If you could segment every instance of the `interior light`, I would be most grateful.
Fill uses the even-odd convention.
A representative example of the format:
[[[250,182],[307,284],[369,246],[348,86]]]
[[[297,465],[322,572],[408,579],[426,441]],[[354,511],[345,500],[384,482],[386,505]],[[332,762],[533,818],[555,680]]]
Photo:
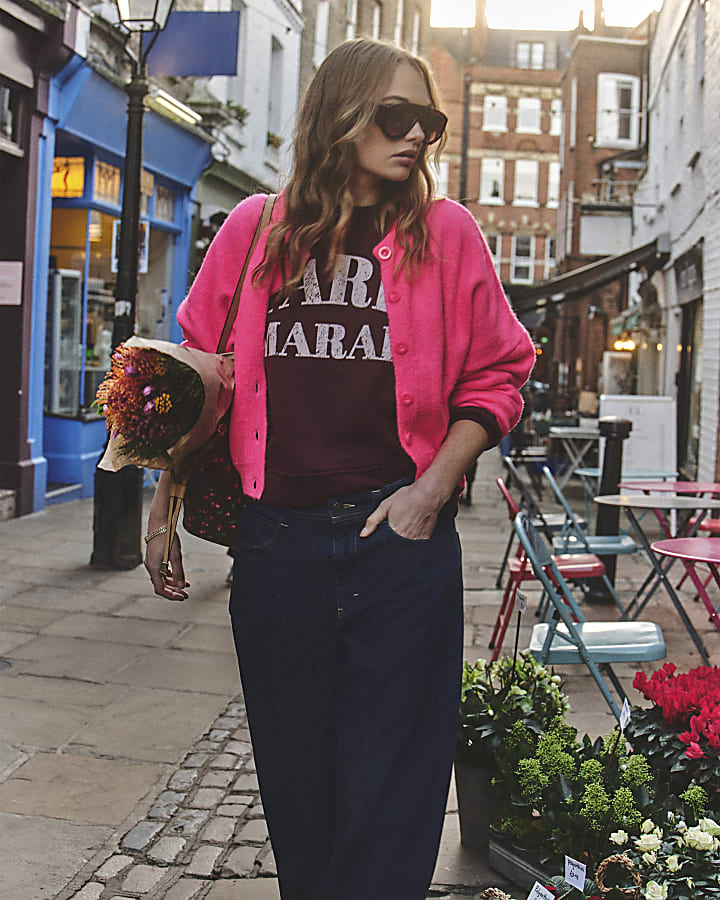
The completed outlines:
[[[623,342],[623,349],[629,351],[634,351],[636,348],[636,344],[634,340],[630,339]]]
[[[624,342],[623,341],[618,339],[614,343],[614,348],[617,352],[625,348],[623,346]]]
[[[659,341],[656,345],[656,349],[659,353],[660,352],[663,350],[663,344],[660,342]]]
[[[542,348],[538,347],[536,349],[536,354],[539,356],[543,354],[543,352]]]
[[[90,242],[99,242],[102,238],[102,224],[101,215],[98,210],[90,210],[89,237]]]

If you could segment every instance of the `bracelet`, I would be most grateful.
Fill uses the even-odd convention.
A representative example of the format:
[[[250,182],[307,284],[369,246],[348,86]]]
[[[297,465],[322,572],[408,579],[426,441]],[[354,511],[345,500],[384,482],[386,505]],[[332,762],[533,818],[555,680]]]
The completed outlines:
[[[144,538],[145,543],[147,544],[154,538],[158,536],[167,532],[167,525],[164,525],[159,528],[145,535]]]

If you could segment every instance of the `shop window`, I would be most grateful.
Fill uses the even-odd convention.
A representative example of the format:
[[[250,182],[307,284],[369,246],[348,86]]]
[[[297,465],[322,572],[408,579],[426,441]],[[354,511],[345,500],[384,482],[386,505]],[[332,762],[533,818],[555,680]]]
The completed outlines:
[[[677,419],[677,454],[678,466],[683,476],[691,480],[697,480],[700,437],[700,410],[701,406],[703,335],[702,326],[702,299],[682,305],[681,339],[678,348],[678,364],[677,387],[678,392]]]
[[[540,125],[541,107],[541,100],[538,98],[520,98],[518,101],[517,114],[517,124],[516,131],[524,133],[533,133],[537,134],[541,133]]]
[[[507,98],[502,96],[486,95],[484,98],[483,127],[483,131],[503,132],[507,130]]]
[[[175,192],[158,183],[156,191],[154,218],[161,221],[170,222],[174,222],[175,204]]]
[[[504,204],[504,159],[483,158],[482,162],[481,171],[481,181],[480,202],[486,204],[493,204],[500,205]]]
[[[628,148],[637,147],[639,140],[639,113],[640,79],[636,76],[618,74],[600,73],[597,79],[597,116],[595,145]]]
[[[96,159],[94,170],[94,176],[93,199],[98,202],[119,207],[121,202],[121,168]]]
[[[148,217],[150,213],[150,203],[154,193],[155,187],[155,183],[154,176],[143,168],[141,175],[140,215],[144,217]]]
[[[561,135],[562,114],[562,100],[558,98],[551,101],[550,128],[549,133],[552,135],[557,136]]]
[[[83,157],[54,157],[51,187],[52,198],[78,198],[83,196],[85,176],[85,161]]]
[[[515,163],[515,176],[514,197],[513,204],[520,206],[537,206],[538,186],[538,162],[534,160],[518,159]]]
[[[512,264],[511,281],[518,283],[524,283],[529,284],[533,282],[534,257],[534,236],[520,235],[514,235],[512,249]]]

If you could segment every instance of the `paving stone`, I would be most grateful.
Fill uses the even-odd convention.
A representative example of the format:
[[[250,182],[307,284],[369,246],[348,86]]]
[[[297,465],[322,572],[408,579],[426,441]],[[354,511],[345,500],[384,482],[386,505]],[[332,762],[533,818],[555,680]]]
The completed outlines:
[[[227,715],[232,716],[236,716],[240,717],[244,716],[245,712],[245,708],[243,704],[238,702],[235,702],[228,705],[227,710]]]
[[[249,820],[243,827],[238,836],[239,841],[245,841],[264,842],[268,837],[267,827],[264,819],[258,818]]]
[[[234,875],[246,875],[252,873],[258,868],[255,864],[257,849],[253,847],[238,847],[231,852],[223,866],[222,873],[224,877],[231,877]]]
[[[169,820],[177,810],[179,806],[185,798],[185,794],[174,791],[164,791],[158,797],[148,814],[149,818]]]
[[[258,791],[259,787],[256,774],[248,772],[243,772],[236,780],[234,786],[236,790],[243,791],[243,790]]]
[[[95,873],[95,877],[104,880],[109,880],[113,878],[131,863],[134,862],[134,858],[126,855],[114,855],[107,860]]]
[[[208,752],[202,752],[200,753],[193,753],[188,755],[184,760],[182,764],[182,768],[198,768],[204,765],[208,760],[210,758]]]
[[[213,809],[224,800],[225,794],[225,790],[218,788],[200,788],[190,802],[188,807],[196,809]]]
[[[163,900],[193,900],[193,898],[198,897],[203,887],[207,887],[211,882],[194,878],[183,878],[172,886],[168,892],[164,895]]]
[[[147,893],[154,889],[168,874],[170,870],[163,867],[158,867],[141,864],[136,866],[128,872],[121,889],[130,893],[135,893],[142,894]]]
[[[213,741],[206,739],[204,739],[199,741],[195,744],[193,749],[195,752],[200,751],[212,753],[217,753],[220,749],[221,745],[221,741]]]
[[[261,871],[263,875],[271,875],[277,878],[277,869],[274,854],[271,849],[270,851],[266,856],[262,858],[261,865]]]
[[[194,809],[196,810],[184,810],[176,814],[167,825],[165,829],[167,833],[176,836],[182,835],[187,836],[195,834],[198,832],[208,817],[208,811]]]
[[[244,725],[235,730],[233,737],[238,740],[247,741],[249,742],[251,740],[249,728],[245,725]]]
[[[229,730],[219,729],[213,729],[209,735],[209,740],[213,742],[221,742],[225,740],[230,737],[231,732]]]
[[[233,769],[237,768],[242,764],[242,760],[233,754],[222,753],[210,760],[210,767],[214,769]]]
[[[19,759],[23,756],[23,752],[10,744],[0,742],[0,772],[6,768],[11,764]]]
[[[211,845],[207,845],[199,848],[195,853],[191,862],[186,868],[186,873],[203,877],[209,877],[213,872],[216,862],[225,848]]]
[[[121,845],[129,849],[140,850],[144,848],[161,829],[163,827],[161,822],[142,821],[132,828],[122,839]]]
[[[213,771],[206,774],[203,778],[201,782],[202,787],[218,787],[227,788],[230,784],[235,776],[234,772],[230,771]]]
[[[241,722],[241,718],[238,716],[234,716],[226,715],[217,719],[214,724],[214,728],[221,729],[232,729],[240,726]]]
[[[226,803],[240,804],[250,806],[255,798],[251,795],[233,792],[232,792],[226,797]]]
[[[233,740],[228,742],[225,748],[225,752],[236,754],[240,756],[244,756],[250,754],[252,751],[252,744],[248,741]]]
[[[186,842],[185,838],[177,837],[161,837],[147,852],[148,857],[159,862],[170,863],[174,862],[180,852],[184,849]]]
[[[72,896],[72,900],[99,900],[104,890],[104,885],[96,882],[87,884]]]
[[[227,844],[233,837],[235,827],[235,823],[233,819],[229,817],[218,817],[211,820],[202,833],[201,839],[209,842]]]
[[[217,881],[205,896],[205,900],[280,900],[277,880],[273,878],[260,878],[246,879],[231,879]]]
[[[248,808],[247,806],[235,804],[224,804],[219,806],[217,811],[220,816],[239,818],[245,814]]]
[[[178,771],[174,774],[168,783],[168,786],[171,790],[184,791],[190,788],[195,782],[199,774],[198,769],[189,769],[185,768]]]

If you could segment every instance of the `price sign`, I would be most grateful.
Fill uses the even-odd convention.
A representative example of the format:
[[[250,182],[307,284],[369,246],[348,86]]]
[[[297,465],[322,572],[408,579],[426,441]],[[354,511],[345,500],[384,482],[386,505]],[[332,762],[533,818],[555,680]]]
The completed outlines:
[[[521,616],[526,612],[527,608],[527,596],[520,591],[518,591],[516,595],[516,603],[518,612]]]
[[[580,862],[566,855],[565,858],[565,880],[574,887],[583,892],[586,878],[586,864]]]
[[[621,712],[620,721],[620,728],[623,733],[630,719],[631,715],[631,708],[627,698],[625,698]]]
[[[528,895],[527,900],[555,900],[555,895],[537,882],[535,882],[532,889]]]

